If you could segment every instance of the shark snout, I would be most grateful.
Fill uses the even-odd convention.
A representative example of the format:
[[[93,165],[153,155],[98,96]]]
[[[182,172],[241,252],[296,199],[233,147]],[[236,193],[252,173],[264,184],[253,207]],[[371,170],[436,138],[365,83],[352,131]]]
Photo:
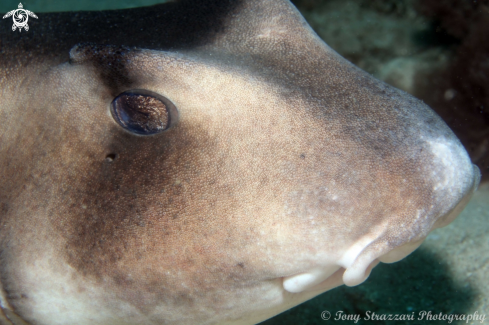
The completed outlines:
[[[452,222],[463,210],[466,206],[470,200],[472,196],[477,189],[480,182],[481,174],[479,169],[476,165],[472,164],[466,169],[472,169],[472,175],[468,179],[471,183],[465,183],[458,189],[463,195],[454,206],[454,207],[437,220],[432,229],[440,228],[445,226]]]
[[[433,160],[432,165],[427,167],[432,184],[432,195],[440,207],[445,207],[434,224],[433,229],[445,226],[455,219],[464,208],[479,185],[481,175],[478,167],[472,164],[466,150],[458,140],[444,137],[440,137],[435,139],[427,141],[432,154]]]
[[[316,260],[303,271],[283,277],[283,286],[285,290],[292,293],[327,290],[342,284],[352,286],[360,284],[369,276],[370,272],[379,262],[388,263],[396,262],[404,258],[420,246],[430,231],[448,225],[461,213],[478,187],[481,175],[477,166],[473,165],[464,147],[452,132],[440,119],[437,124],[425,125],[425,129],[419,134],[411,134],[412,138],[405,141],[410,144],[405,151],[395,147],[392,155],[401,158],[395,159],[388,157],[378,163],[387,167],[376,174],[378,178],[371,181],[378,185],[370,187],[370,191],[356,192],[356,187],[348,188],[353,195],[340,196],[338,189],[330,190],[336,194],[320,193],[320,200],[330,203],[324,206],[324,218],[327,222],[323,229],[329,242],[338,242],[326,253],[318,250],[317,257],[310,257]],[[347,230],[343,236],[338,235],[329,230],[343,227]],[[379,205],[368,205],[374,201],[378,201]],[[350,177],[355,178],[355,174],[351,173]],[[374,173],[377,167],[371,167]],[[364,183],[364,188],[371,186]]]

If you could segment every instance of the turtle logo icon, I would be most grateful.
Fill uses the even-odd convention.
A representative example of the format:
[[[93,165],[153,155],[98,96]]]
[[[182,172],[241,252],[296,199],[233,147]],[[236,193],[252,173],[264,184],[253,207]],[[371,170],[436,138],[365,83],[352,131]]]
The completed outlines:
[[[27,32],[29,29],[29,27],[27,23],[28,21],[28,17],[30,16],[37,19],[38,17],[32,12],[28,10],[23,9],[23,4],[19,2],[18,9],[10,11],[3,16],[3,19],[13,16],[13,20],[12,31],[14,31],[18,28],[20,33],[23,27]]]

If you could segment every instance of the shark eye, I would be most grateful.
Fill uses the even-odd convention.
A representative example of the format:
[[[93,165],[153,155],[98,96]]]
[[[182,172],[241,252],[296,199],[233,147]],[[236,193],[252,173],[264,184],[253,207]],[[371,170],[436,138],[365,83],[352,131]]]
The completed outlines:
[[[132,90],[121,93],[111,102],[111,113],[116,122],[129,132],[141,135],[153,135],[169,129],[176,122],[178,115],[176,108],[170,100],[160,95],[146,90]]]

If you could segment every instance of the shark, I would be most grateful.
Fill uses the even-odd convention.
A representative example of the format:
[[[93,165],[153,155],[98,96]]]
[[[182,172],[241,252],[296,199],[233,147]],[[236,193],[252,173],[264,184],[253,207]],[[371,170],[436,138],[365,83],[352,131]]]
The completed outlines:
[[[28,32],[11,32],[10,22],[4,21],[0,36],[0,323],[17,325],[100,324],[256,324],[339,285],[355,286],[363,282],[378,263],[394,263],[413,252],[432,230],[447,225],[460,213],[479,184],[480,173],[455,135],[436,113],[419,100],[376,79],[345,60],[320,39],[288,0],[181,0],[150,7],[100,12],[39,13]]]

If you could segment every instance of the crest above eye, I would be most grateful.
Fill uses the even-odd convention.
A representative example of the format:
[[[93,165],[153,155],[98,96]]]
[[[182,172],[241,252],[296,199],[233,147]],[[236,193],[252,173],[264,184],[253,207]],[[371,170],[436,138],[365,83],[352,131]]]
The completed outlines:
[[[147,90],[136,89],[124,92],[118,95],[111,103],[111,113],[116,122],[126,130],[132,133],[140,135],[153,135],[167,130],[177,122],[178,118],[178,112],[175,106],[168,98]]]

